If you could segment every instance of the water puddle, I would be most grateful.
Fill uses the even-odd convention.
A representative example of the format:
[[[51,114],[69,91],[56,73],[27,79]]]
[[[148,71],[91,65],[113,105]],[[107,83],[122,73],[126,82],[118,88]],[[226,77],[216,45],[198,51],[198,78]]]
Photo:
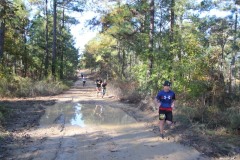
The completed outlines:
[[[79,103],[66,103],[62,102],[64,103],[58,103],[52,106],[50,106],[46,107],[46,111],[44,115],[41,119],[40,121],[40,125],[44,126],[49,125],[54,123],[60,119],[62,119],[63,122],[68,125],[76,125],[82,127],[96,125],[123,125],[127,124],[136,123],[135,119],[131,117],[119,108],[114,108],[109,106],[84,104],[85,105],[83,105]]]

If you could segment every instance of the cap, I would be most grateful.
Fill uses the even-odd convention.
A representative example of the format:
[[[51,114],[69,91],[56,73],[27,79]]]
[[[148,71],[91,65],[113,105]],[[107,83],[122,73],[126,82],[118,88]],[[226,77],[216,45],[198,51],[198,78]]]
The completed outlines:
[[[164,86],[171,86],[171,82],[167,81],[165,81],[163,85]]]

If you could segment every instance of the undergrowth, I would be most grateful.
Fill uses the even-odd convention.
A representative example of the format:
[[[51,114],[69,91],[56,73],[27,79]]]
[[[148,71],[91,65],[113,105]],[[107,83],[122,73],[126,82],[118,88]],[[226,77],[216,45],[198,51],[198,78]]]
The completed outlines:
[[[205,130],[210,130],[214,131],[215,130],[217,134],[225,132],[226,133],[238,134],[238,130],[240,126],[240,120],[239,122],[240,116],[240,108],[238,107],[230,107],[223,110],[220,110],[218,107],[214,106],[206,106],[202,107],[198,106],[179,106],[178,113],[177,113],[179,118],[180,116],[182,120],[185,124],[192,124],[190,125],[196,124],[203,125]],[[218,132],[220,131],[219,128],[223,132]]]
[[[55,95],[60,93],[69,88],[69,87],[72,83],[68,81],[64,82],[60,81],[47,80],[49,79],[38,81],[34,81],[29,78],[25,78],[17,76],[10,76],[12,77],[2,78],[1,77],[0,84],[0,97],[27,97],[42,96]]]
[[[128,81],[122,81],[118,80],[120,81],[116,81],[108,83],[108,87],[107,92],[112,95],[113,95],[119,99],[119,100],[124,101],[131,103],[139,103],[142,99],[143,95],[140,91],[136,90],[137,86],[138,85],[134,82]]]

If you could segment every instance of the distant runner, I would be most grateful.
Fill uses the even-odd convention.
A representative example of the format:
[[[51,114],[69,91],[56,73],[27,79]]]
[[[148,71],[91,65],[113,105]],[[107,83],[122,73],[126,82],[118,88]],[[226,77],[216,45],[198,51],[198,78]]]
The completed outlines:
[[[171,90],[170,89],[171,83],[169,81],[165,81],[163,85],[163,90],[159,91],[156,97],[156,101],[159,105],[158,104],[159,110],[159,117],[160,123],[159,121],[160,133],[161,137],[164,138],[164,126],[165,122],[169,125],[173,126],[174,124],[172,119],[173,119],[172,111],[174,108],[175,93]]]
[[[107,83],[105,79],[104,82],[102,84],[102,98],[103,98],[106,92],[106,89]]]
[[[86,81],[85,77],[82,78],[83,84],[83,88],[85,86],[86,82]]]
[[[97,97],[100,92],[101,94],[101,90],[102,80],[100,78],[98,78],[95,83],[96,85],[96,87]]]

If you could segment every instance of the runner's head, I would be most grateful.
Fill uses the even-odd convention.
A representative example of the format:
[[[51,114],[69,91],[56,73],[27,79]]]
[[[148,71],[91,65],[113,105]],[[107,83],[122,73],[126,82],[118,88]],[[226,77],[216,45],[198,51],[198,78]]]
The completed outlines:
[[[167,81],[165,81],[163,85],[164,92],[165,91],[169,91],[171,86],[171,82]]]

